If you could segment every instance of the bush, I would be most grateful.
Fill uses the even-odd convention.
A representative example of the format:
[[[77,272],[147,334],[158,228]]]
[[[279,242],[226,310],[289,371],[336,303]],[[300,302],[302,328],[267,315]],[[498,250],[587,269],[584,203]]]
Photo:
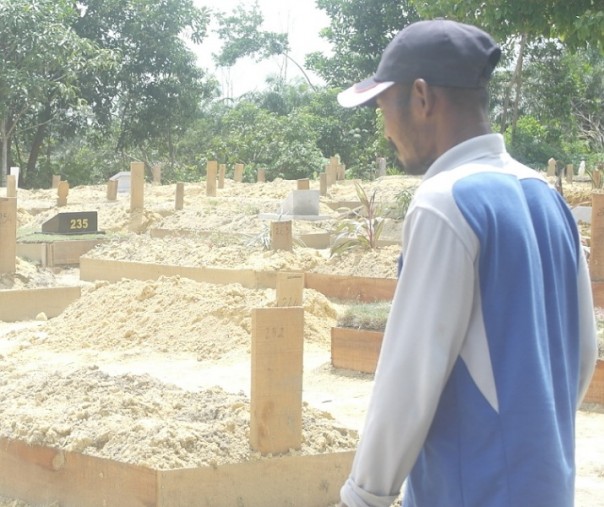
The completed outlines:
[[[560,146],[552,146],[546,141],[548,134],[546,127],[542,126],[533,116],[525,116],[518,119],[516,127],[515,135],[512,139],[511,127],[506,130],[505,135],[507,148],[511,155],[519,161],[527,165],[536,169],[547,167],[548,160],[552,157],[560,162],[569,159]]]

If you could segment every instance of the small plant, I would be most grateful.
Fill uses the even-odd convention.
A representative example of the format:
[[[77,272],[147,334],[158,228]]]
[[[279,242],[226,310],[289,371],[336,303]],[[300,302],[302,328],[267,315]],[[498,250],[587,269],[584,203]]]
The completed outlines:
[[[585,172],[591,180],[593,190],[594,189],[602,189],[604,186],[604,179],[601,172],[598,168],[591,170],[593,169],[586,168]]]
[[[259,246],[263,248],[263,250],[270,250],[272,245],[271,234],[271,230],[269,224],[265,225],[260,233],[252,235],[245,235],[249,238],[245,242],[245,246],[250,247],[254,247]],[[305,247],[304,242],[297,238],[293,238],[292,243],[297,246]]]
[[[395,203],[389,207],[386,211],[386,216],[395,220],[402,220],[405,216],[410,205],[416,190],[416,187],[410,187],[402,190],[396,195],[395,199]]]
[[[251,235],[246,243],[245,241],[245,246],[249,247],[253,247],[260,246],[265,250],[269,250],[271,246],[271,239],[270,228],[268,225],[264,225],[262,230],[259,234]]]
[[[380,216],[381,210],[379,205],[376,200],[376,192],[375,189],[370,198],[359,183],[355,183],[355,189],[361,205],[360,209],[353,210],[354,217],[344,221],[335,229],[336,235],[333,246],[330,251],[330,256],[341,254],[352,249],[362,248],[365,249],[375,249],[384,226],[384,219]]]

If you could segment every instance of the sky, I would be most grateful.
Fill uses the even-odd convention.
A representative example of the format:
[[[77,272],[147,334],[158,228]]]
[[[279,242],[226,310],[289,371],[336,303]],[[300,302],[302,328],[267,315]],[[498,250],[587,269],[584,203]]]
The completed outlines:
[[[329,25],[329,19],[325,12],[315,7],[315,0],[194,0],[196,6],[205,6],[225,12],[229,14],[238,5],[250,7],[257,1],[264,18],[263,30],[288,34],[291,49],[290,55],[299,65],[304,66],[305,55],[314,51],[329,52],[329,44],[319,37],[319,31]],[[212,54],[219,50],[221,41],[216,37],[211,35],[203,41],[202,45],[194,49],[198,57],[199,64],[213,73],[219,79],[223,92],[223,96],[237,97],[246,92],[264,89],[266,77],[280,72],[280,68],[286,64],[286,80],[304,76],[297,67],[283,57],[274,57],[259,63],[249,58],[242,59],[230,70],[216,69],[212,60]],[[317,75],[309,73],[305,68],[313,84],[323,84]]]

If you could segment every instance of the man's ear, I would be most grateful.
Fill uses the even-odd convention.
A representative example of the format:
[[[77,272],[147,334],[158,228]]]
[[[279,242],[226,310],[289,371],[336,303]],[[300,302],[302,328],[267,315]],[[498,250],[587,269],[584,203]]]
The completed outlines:
[[[436,97],[432,88],[424,79],[416,79],[412,86],[412,97],[419,108],[418,112],[428,117],[432,112],[435,105]]]

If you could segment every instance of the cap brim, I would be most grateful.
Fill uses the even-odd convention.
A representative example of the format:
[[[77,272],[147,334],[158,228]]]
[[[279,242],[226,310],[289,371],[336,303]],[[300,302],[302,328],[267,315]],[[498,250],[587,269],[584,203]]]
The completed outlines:
[[[375,104],[374,99],[385,90],[394,84],[394,82],[376,82],[372,77],[354,85],[338,94],[337,99],[340,105],[347,108],[365,105]]]

